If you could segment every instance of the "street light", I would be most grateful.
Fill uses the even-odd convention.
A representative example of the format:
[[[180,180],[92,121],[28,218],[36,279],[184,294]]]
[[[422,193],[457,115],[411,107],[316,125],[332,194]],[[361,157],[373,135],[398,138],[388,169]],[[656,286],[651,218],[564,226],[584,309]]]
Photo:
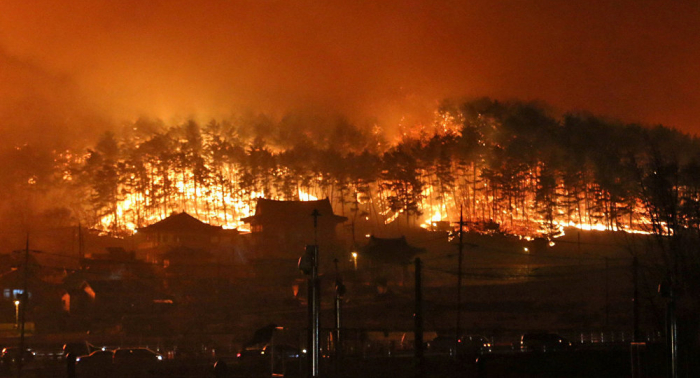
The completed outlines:
[[[15,328],[19,328],[19,308],[20,302],[19,300],[15,300],[14,302],[15,306],[15,316],[16,320],[15,323]]]
[[[352,254],[354,265],[354,270],[357,270],[357,258],[358,256],[357,252],[352,252]]]

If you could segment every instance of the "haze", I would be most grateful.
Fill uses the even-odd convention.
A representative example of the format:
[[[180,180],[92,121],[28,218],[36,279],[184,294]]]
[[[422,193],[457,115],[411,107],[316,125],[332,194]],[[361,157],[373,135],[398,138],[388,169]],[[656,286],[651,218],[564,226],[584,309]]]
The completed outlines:
[[[354,122],[373,118],[387,127],[409,122],[428,122],[437,103],[444,98],[460,96],[544,101],[563,111],[585,110],[630,122],[659,123],[694,134],[700,132],[700,67],[697,63],[700,53],[700,5],[694,1],[566,1],[550,0],[490,1],[329,1],[7,1],[0,4],[0,130],[11,143],[59,140],[88,136],[118,122],[145,115],[170,120],[186,117],[211,118],[249,111],[279,115],[292,109],[311,108],[343,113]]]

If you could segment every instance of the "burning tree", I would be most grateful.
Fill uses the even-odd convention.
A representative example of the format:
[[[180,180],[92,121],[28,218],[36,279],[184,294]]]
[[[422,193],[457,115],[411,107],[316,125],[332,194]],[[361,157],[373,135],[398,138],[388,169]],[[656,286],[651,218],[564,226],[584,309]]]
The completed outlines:
[[[461,206],[473,229],[496,224],[501,231],[530,236],[556,236],[566,227],[592,229],[645,231],[650,219],[634,165],[648,155],[645,138],[661,141],[680,140],[689,151],[699,151],[691,139],[661,127],[657,130],[607,121],[590,115],[570,114],[557,118],[539,104],[482,100],[443,103],[437,111],[434,124],[391,144],[385,143],[377,128],[360,128],[344,120],[293,115],[276,122],[265,116],[250,116],[210,122],[203,126],[192,120],[170,127],[159,121],[139,120],[125,124],[123,131],[104,135],[87,153],[71,152],[56,156],[56,179],[51,186],[70,188],[77,198],[89,198],[81,206],[70,205],[77,218],[106,232],[122,234],[157,221],[174,212],[188,211],[205,222],[230,228],[243,226],[240,219],[251,215],[256,198],[287,200],[329,198],[339,214],[352,212],[367,214],[374,225],[388,224],[398,218],[432,228],[433,222],[454,220]],[[679,183],[687,207],[695,204],[692,181]]]

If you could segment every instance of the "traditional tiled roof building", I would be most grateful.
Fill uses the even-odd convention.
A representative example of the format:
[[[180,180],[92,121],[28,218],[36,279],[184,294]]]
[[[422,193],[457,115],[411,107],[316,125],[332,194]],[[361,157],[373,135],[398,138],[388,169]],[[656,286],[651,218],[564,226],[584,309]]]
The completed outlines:
[[[137,251],[142,253],[145,251],[150,258],[146,260],[154,260],[155,257],[162,258],[165,253],[176,248],[185,248],[196,251],[209,252],[223,245],[232,244],[238,233],[236,229],[230,230],[224,229],[220,226],[213,226],[203,222],[186,213],[182,212],[174,214],[160,221],[137,230],[136,239],[138,244]]]
[[[310,201],[282,201],[263,199],[258,198],[255,215],[242,219],[243,222],[250,224],[252,236],[257,250],[258,257],[283,257],[296,258],[303,253],[305,245],[318,243],[322,250],[337,247],[340,243],[337,237],[336,227],[348,218],[334,214],[330,202],[327,198],[322,200]],[[319,215],[314,217],[315,212]]]

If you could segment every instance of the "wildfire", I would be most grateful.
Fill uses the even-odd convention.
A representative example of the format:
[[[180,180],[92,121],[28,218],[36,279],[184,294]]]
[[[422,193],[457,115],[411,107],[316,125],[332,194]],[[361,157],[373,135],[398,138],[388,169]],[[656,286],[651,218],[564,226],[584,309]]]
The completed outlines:
[[[574,208],[574,212],[586,215],[580,219],[591,218],[591,222],[573,220],[571,210],[565,212],[564,205],[556,204],[559,208],[549,214],[538,212],[531,197],[509,208],[498,208],[497,203],[498,199],[485,182],[480,187],[475,185],[464,189],[466,196],[461,203],[451,194],[441,194],[435,186],[429,185],[422,190],[419,206],[422,215],[415,215],[419,221],[420,227],[431,230],[450,227],[458,217],[461,205],[465,210],[466,217],[474,230],[479,231],[478,225],[488,221],[499,226],[499,231],[528,237],[541,236],[552,238],[564,236],[564,228],[574,228],[582,230],[639,232],[647,233],[631,223],[624,225],[618,223],[606,224],[597,217],[590,217],[591,210],[586,209],[584,205]],[[312,186],[307,189],[298,188],[294,198],[286,198],[275,192],[267,193],[263,191],[246,193],[222,192],[210,186],[195,185],[192,171],[180,172],[170,172],[171,184],[174,188],[175,206],[162,207],[155,211],[144,211],[151,203],[149,189],[143,193],[124,193],[113,210],[100,219],[99,228],[106,231],[118,230],[134,233],[136,229],[163,219],[173,211],[185,211],[206,222],[229,229],[236,228],[242,231],[250,231],[240,219],[254,214],[254,200],[258,198],[271,198],[315,201],[319,197],[310,193],[321,193],[332,199],[332,189],[323,186],[319,179],[311,180]],[[377,207],[383,210],[377,212],[384,224],[390,224],[403,215],[410,216],[405,210],[390,210],[385,201],[364,197],[355,192],[356,205],[368,208]],[[392,191],[384,189],[379,181],[371,186],[381,200],[393,195]],[[632,212],[633,224],[644,224],[643,211],[639,207]],[[155,179],[153,185],[163,185],[163,179]],[[431,172],[424,172],[427,177]]]
[[[137,145],[133,150],[145,156],[144,161],[129,167],[127,158],[114,163],[114,170],[122,169],[115,188],[104,189],[99,182],[91,182],[93,193],[101,196],[96,206],[101,215],[97,227],[109,233],[130,232],[163,219],[172,213],[184,211],[209,224],[248,231],[240,219],[253,215],[256,198],[310,201],[328,197],[337,214],[360,214],[365,227],[388,225],[402,218],[409,224],[431,230],[451,229],[462,211],[468,230],[491,233],[506,233],[527,238],[544,237],[550,239],[563,236],[566,228],[647,233],[650,224],[644,204],[623,194],[613,198],[612,191],[594,180],[591,167],[567,167],[579,171],[571,177],[534,154],[525,153],[534,143],[513,150],[530,160],[513,157],[504,152],[513,140],[520,142],[523,137],[498,135],[502,121],[494,115],[481,115],[468,121],[464,114],[436,113],[432,134],[424,124],[411,129],[401,126],[401,134],[396,141],[364,160],[353,154],[354,160],[329,148],[289,153],[278,146],[268,148],[264,143],[242,142],[229,135],[237,144],[217,135],[204,134],[193,143],[182,130],[164,144],[163,151],[141,151]],[[78,159],[89,165],[90,158],[65,152],[63,160]],[[75,182],[78,176],[68,169],[62,169],[64,180]],[[101,161],[93,167],[104,176],[111,171],[98,171],[105,165]],[[373,135],[382,132],[375,124]],[[149,140],[140,138],[139,143],[146,144]]]

